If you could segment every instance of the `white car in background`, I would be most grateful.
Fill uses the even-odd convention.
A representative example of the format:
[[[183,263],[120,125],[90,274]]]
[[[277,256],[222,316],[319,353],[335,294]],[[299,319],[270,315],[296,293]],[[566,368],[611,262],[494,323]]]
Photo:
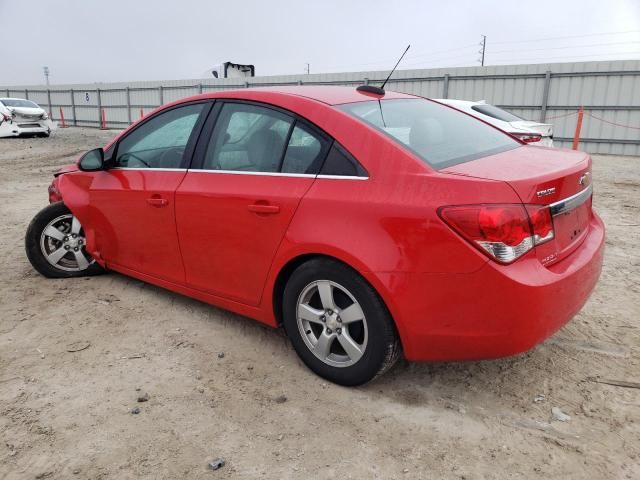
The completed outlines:
[[[553,127],[551,124],[541,123],[524,119],[483,101],[471,101],[448,99],[436,99],[436,101],[449,105],[459,110],[481,119],[516,137],[525,142],[533,145],[551,147],[553,146]]]
[[[0,137],[16,137],[22,135],[34,135],[49,136],[54,126],[44,109],[30,100],[14,98],[0,98]]]

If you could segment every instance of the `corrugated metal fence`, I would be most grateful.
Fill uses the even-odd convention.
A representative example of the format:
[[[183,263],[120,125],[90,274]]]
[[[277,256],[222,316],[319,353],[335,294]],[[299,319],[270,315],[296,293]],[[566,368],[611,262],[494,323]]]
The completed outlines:
[[[497,66],[422,70],[402,70],[395,73],[387,88],[393,90],[434,98],[453,98],[469,100],[485,100],[525,118],[553,123],[556,146],[570,147],[575,128],[577,110],[583,105],[585,113],[581,137],[581,149],[594,153],[629,155],[640,155],[640,60]],[[352,85],[381,82],[388,72],[382,71],[278,76],[248,78],[246,82],[236,79],[201,79],[193,80],[62,85],[47,87],[9,86],[0,88],[0,95],[28,98],[38,103],[49,111],[54,119],[59,119],[61,110],[68,125],[96,127],[100,125],[102,108],[108,128],[122,128],[157,106],[184,97],[206,92],[242,88],[281,85]]]

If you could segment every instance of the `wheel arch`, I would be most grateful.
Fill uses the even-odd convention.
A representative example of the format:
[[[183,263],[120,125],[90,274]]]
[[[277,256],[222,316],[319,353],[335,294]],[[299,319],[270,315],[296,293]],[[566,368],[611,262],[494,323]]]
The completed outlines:
[[[106,266],[101,256],[96,244],[96,235],[94,218],[100,214],[99,209],[93,208],[90,202],[90,189],[95,173],[91,172],[76,171],[67,173],[56,178],[57,182],[57,188],[64,204],[79,220],[83,227],[87,243],[87,251],[96,261],[100,265],[104,268]]]
[[[379,297],[390,315],[401,343],[402,343],[402,335],[394,313],[393,304],[386,289],[373,272],[354,266],[354,262],[350,262],[338,256],[325,253],[316,252],[312,253],[301,253],[291,258],[282,265],[277,274],[271,292],[271,300],[276,326],[281,326],[283,322],[283,296],[286,285],[293,272],[301,265],[313,259],[321,258],[336,261],[346,266],[362,277],[372,288]]]

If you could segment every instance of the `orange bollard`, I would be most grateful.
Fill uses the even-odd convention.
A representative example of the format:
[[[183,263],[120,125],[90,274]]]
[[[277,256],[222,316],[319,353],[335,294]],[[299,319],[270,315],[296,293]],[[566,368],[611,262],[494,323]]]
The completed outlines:
[[[143,108],[140,108],[140,118],[143,118],[144,117],[144,113]]]
[[[580,134],[581,130],[584,113],[584,110],[582,106],[579,108],[576,127],[574,135],[573,143],[572,148],[573,150],[577,150],[579,143]]]
[[[103,107],[101,110],[101,128],[102,130],[106,130],[107,129],[106,124],[106,119],[105,110]]]
[[[64,115],[62,107],[59,107],[59,110],[61,122],[60,128],[67,128],[65,121]]]

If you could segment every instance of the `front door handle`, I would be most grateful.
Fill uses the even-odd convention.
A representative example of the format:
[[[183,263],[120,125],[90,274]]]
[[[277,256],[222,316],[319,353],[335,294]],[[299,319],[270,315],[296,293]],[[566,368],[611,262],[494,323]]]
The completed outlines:
[[[168,205],[168,200],[159,196],[153,196],[151,197],[146,199],[147,203],[155,207],[163,207]]]
[[[280,207],[276,205],[254,203],[247,206],[248,210],[255,213],[266,214],[276,214],[280,212]]]

